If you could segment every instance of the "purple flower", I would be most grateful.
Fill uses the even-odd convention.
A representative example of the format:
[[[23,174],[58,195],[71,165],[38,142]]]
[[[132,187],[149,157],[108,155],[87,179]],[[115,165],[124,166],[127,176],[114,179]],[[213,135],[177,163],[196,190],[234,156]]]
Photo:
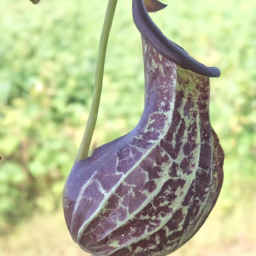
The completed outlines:
[[[224,154],[216,134],[210,125],[209,114],[209,96],[210,88],[209,77],[218,77],[220,73],[219,69],[214,67],[207,67],[194,59],[182,48],[165,37],[148,15],[147,11],[156,11],[164,7],[160,2],[153,0],[133,0],[133,13],[134,21],[142,36],[145,77],[145,109],[138,125],[128,134],[96,149],[90,157],[84,160],[76,161],[67,180],[63,195],[64,212],[67,225],[73,239],[84,250],[96,256],[164,256],[176,250],[189,240],[203,224],[216,202],[223,182],[223,166]]]

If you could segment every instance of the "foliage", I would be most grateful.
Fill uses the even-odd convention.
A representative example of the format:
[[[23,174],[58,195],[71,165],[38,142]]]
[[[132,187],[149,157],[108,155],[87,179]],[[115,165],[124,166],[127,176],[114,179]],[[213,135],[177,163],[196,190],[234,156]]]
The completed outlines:
[[[98,43],[106,5],[99,0],[92,1],[87,5],[81,0],[63,2],[59,0],[45,1],[35,7],[28,1],[13,2],[2,0],[0,4],[1,15],[0,26],[1,36],[0,45],[0,154],[2,158],[0,165],[0,227],[5,232],[10,225],[31,214],[36,209],[51,211],[57,207],[61,197],[64,182],[75,159],[89,110],[93,86]],[[228,0],[224,2],[219,0],[212,1],[189,0],[185,3],[166,1],[169,5],[165,10],[151,15],[166,35],[184,48],[194,57],[207,65],[218,66],[222,72],[220,79],[212,79],[211,104],[211,118],[213,126],[218,133],[226,155],[225,166],[225,181],[221,201],[225,210],[230,210],[245,193],[250,196],[253,192],[253,186],[256,180],[256,120],[256,42],[255,38],[256,30],[255,1]],[[119,1],[108,49],[103,91],[98,123],[93,141],[94,147],[107,142],[128,132],[137,124],[143,109],[143,88],[144,80],[142,66],[142,57],[140,45],[140,36],[132,22],[131,9],[131,1],[120,1]]]

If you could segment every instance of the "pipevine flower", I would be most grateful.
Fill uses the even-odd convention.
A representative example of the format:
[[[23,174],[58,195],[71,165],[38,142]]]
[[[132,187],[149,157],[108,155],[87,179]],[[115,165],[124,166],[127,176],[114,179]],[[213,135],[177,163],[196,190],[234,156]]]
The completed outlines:
[[[145,80],[145,108],[142,116],[137,126],[128,134],[96,149],[89,158],[76,160],[65,185],[63,196],[64,213],[67,225],[73,239],[84,250],[96,256],[110,255],[115,256],[163,256],[175,251],[185,243],[195,234],[205,221],[216,202],[223,182],[223,166],[224,154],[216,134],[210,125],[209,114],[209,93],[210,89],[209,78],[221,76],[218,68],[205,66],[194,59],[182,48],[165,37],[148,15],[148,11],[157,11],[166,6],[155,0],[133,0],[132,5],[134,22],[141,34],[144,60]]]

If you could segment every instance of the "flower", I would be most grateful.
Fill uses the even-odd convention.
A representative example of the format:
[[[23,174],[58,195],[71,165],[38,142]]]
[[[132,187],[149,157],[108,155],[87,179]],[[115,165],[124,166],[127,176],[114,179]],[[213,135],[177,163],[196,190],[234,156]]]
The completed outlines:
[[[84,250],[96,256],[164,256],[176,250],[189,240],[201,227],[214,206],[219,195],[223,180],[223,164],[224,154],[216,134],[210,125],[209,114],[209,92],[210,88],[209,77],[218,77],[220,73],[219,69],[214,67],[207,67],[194,59],[183,49],[165,37],[149,17],[147,10],[155,11],[164,7],[154,0],[133,0],[133,15],[135,24],[142,35],[145,77],[145,108],[139,124],[129,133],[115,140],[96,149],[91,156],[83,160],[76,160],[66,182],[63,194],[63,201],[64,213],[67,225],[73,239]]]

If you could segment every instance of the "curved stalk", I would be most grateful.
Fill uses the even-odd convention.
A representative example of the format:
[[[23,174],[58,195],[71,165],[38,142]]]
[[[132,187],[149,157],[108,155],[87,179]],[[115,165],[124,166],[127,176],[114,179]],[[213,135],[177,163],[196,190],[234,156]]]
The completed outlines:
[[[96,123],[97,119],[100,100],[102,88],[102,85],[104,70],[105,59],[108,40],[116,8],[117,0],[109,0],[106,13],[103,27],[99,46],[99,50],[96,70],[95,79],[95,84],[92,102],[89,117],[86,126],[82,141],[79,149],[77,157],[77,161],[79,160],[83,160],[87,158],[92,138]]]

